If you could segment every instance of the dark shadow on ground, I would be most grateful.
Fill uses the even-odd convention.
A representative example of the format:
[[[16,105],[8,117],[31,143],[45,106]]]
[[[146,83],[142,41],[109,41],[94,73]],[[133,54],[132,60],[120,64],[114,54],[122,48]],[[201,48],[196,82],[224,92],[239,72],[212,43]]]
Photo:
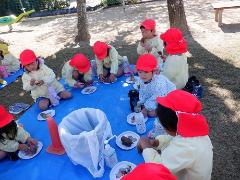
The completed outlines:
[[[235,23],[237,24],[222,24],[222,26],[220,27],[224,33],[233,33],[240,32],[240,23]]]
[[[14,32],[18,33],[31,32],[34,30],[16,30],[18,29],[15,30],[3,32],[0,32],[0,36],[1,34],[4,35],[2,34],[14,33]]]
[[[54,69],[54,72],[58,75],[56,76],[61,77],[61,72],[60,70],[63,66],[65,62],[66,62],[72,58],[74,54],[78,53],[82,53],[90,59],[95,59],[92,49],[93,48],[89,45],[80,45],[80,48],[77,44],[73,43],[71,44],[67,44],[65,48],[59,51],[54,55],[56,55],[56,59],[51,56],[47,57],[47,63],[50,68]],[[136,61],[137,57],[137,53],[136,48],[137,50],[137,45],[136,43],[130,44],[125,41],[124,38],[126,36],[131,32],[127,31],[125,32],[118,33],[120,34],[114,38],[116,38],[116,40],[112,42],[109,42],[109,44],[115,47],[119,53],[120,55],[124,56],[124,55],[128,56],[130,63],[134,64]]]
[[[231,179],[237,180],[240,176],[240,144],[239,140],[240,134],[240,128],[239,119],[233,119],[234,115],[238,114],[239,110],[237,107],[231,108],[224,102],[229,97],[224,93],[215,92],[210,88],[222,88],[228,91],[232,94],[232,98],[238,103],[240,100],[240,69],[227,62],[229,60],[219,58],[207,50],[190,35],[187,37],[189,45],[189,51],[192,55],[192,57],[188,59],[190,65],[189,69],[191,75],[196,75],[200,80],[204,88],[204,96],[201,100],[203,104],[203,113],[208,119],[210,130],[210,137],[212,141],[214,149],[214,157],[212,179],[219,180]]]

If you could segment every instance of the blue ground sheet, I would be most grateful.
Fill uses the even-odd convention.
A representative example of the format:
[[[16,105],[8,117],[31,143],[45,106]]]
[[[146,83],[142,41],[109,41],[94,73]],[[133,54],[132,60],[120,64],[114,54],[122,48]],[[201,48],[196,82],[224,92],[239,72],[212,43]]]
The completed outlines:
[[[20,117],[19,122],[23,124],[25,129],[31,134],[31,136],[39,140],[43,143],[43,149],[37,156],[29,160],[23,160],[21,159],[15,162],[5,159],[0,162],[0,180],[22,180],[26,179],[33,180],[89,180],[94,179],[87,169],[80,165],[74,165],[70,160],[66,154],[60,156],[47,153],[46,149],[51,142],[48,127],[46,121],[38,121],[37,116],[40,112],[36,103]],[[72,92],[73,98],[69,100],[62,100],[59,105],[53,108],[56,112],[54,118],[57,124],[59,124],[63,118],[71,112],[78,109],[87,107],[100,109],[105,113],[112,127],[113,134],[118,135],[125,131],[132,131],[136,132],[136,127],[132,126],[127,123],[127,115],[131,112],[129,103],[128,90],[133,89],[132,85],[125,82],[126,77],[120,77],[115,83],[107,85],[95,81],[94,84],[98,88],[95,93],[88,95],[81,94],[81,90],[68,88],[66,89]],[[109,143],[114,147],[116,151],[119,162],[122,161],[128,161],[137,164],[144,162],[142,155],[138,153],[136,148],[127,151],[119,148],[116,144],[114,139]],[[101,179],[108,180],[111,169],[105,166],[105,172],[103,177],[96,179]],[[150,118],[146,123],[147,129],[147,133],[152,127],[154,118]]]
[[[13,82],[20,76],[22,76],[23,72],[23,69],[19,69],[19,70],[15,72],[15,73],[10,75],[9,77],[3,79],[7,82],[7,85],[12,83]],[[4,88],[6,86],[2,86],[2,84],[0,84],[0,89]]]

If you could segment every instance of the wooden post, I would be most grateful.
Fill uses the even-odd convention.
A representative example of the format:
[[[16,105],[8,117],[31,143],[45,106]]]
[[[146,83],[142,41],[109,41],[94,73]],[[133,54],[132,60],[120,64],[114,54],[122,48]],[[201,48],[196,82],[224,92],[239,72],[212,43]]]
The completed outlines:
[[[217,9],[215,9],[215,21],[218,22],[218,18],[219,10]]]
[[[125,11],[125,0],[122,0],[122,2],[124,13]]]
[[[218,25],[219,27],[222,26],[222,15],[223,9],[220,9],[218,15]]]

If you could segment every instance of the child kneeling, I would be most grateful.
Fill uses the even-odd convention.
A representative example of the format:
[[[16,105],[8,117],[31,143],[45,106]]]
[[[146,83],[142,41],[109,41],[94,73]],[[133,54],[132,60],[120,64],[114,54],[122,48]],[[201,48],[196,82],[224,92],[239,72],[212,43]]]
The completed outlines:
[[[123,57],[119,55],[117,51],[114,47],[107,44],[104,42],[98,41],[94,43],[93,47],[93,51],[95,55],[96,59],[97,70],[97,74],[101,82],[115,82],[117,77],[118,77],[122,76],[124,72],[123,69]]]
[[[88,59],[82,54],[76,54],[73,58],[64,64],[62,71],[62,75],[65,80],[66,83],[71,87],[77,88],[81,88],[92,84],[93,82],[92,76],[92,72],[91,65]]]

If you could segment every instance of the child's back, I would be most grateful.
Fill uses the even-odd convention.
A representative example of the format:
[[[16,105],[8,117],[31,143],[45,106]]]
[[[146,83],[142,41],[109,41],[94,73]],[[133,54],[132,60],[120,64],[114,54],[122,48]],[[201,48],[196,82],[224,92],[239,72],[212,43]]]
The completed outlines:
[[[159,121],[169,135],[162,135],[158,136],[153,140],[147,140],[150,145],[146,146],[144,145],[147,144],[146,139],[140,141],[138,146],[139,150],[143,149],[143,155],[145,162],[155,162],[164,164],[173,174],[177,176],[179,180],[210,180],[211,178],[213,155],[213,147],[210,141],[208,124],[204,116],[201,114],[202,108],[201,102],[193,95],[182,90],[174,90],[166,96],[157,98],[158,106],[156,110]],[[161,154],[157,151],[160,150]]]
[[[183,36],[182,32],[179,29],[175,28],[170,28],[164,33],[160,35],[160,37],[164,42],[165,47],[166,51],[168,54],[168,56],[163,66],[162,73],[171,81],[176,85],[177,89],[183,89],[187,83],[189,74],[188,73],[188,67],[187,58],[184,53],[188,52],[187,51],[187,43]]]
[[[172,173],[173,173],[177,176],[179,180],[186,180],[190,179],[199,180],[211,180],[212,162],[213,154],[211,140],[210,142],[209,136],[202,136],[198,137],[186,138],[179,136],[175,136],[172,140],[168,146],[162,151],[161,158],[164,165],[170,169]]]
[[[14,72],[18,70],[20,67],[20,63],[18,59],[9,52],[8,48],[8,44],[4,43],[1,43],[0,41],[0,52],[1,57],[0,57],[2,60],[0,61],[0,65],[5,66],[7,70],[8,73]]]
[[[10,53],[9,53],[5,55],[4,54],[4,59],[2,61],[2,65],[7,67],[8,74],[9,73],[15,72],[20,69],[20,63],[18,59]]]
[[[186,84],[189,76],[188,69],[187,57],[183,54],[179,55],[169,55],[166,60],[163,67],[162,74],[166,76],[169,80],[175,84],[177,89],[182,89]]]

